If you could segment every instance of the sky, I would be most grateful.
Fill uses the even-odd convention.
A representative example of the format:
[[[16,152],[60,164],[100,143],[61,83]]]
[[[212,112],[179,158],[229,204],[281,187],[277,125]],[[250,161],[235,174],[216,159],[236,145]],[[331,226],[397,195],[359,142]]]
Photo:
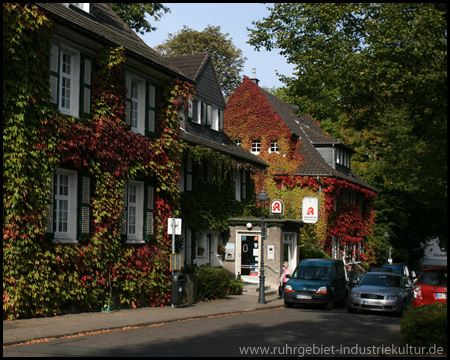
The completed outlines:
[[[271,12],[266,8],[272,4],[250,3],[162,3],[172,11],[165,14],[157,21],[153,18],[147,17],[150,24],[158,29],[140,36],[148,46],[154,47],[161,44],[168,39],[168,33],[177,34],[185,25],[192,30],[203,31],[208,25],[219,26],[222,34],[229,34],[226,38],[231,40],[235,47],[242,50],[243,56],[247,58],[244,64],[243,71],[240,75],[253,78],[252,68],[256,68],[256,77],[259,81],[259,86],[268,88],[285,86],[278,79],[276,72],[288,76],[293,73],[293,65],[287,63],[284,57],[278,54],[278,49],[268,52],[264,50],[256,51],[251,45],[247,44],[249,33],[246,28],[254,28],[252,21],[261,20]]]

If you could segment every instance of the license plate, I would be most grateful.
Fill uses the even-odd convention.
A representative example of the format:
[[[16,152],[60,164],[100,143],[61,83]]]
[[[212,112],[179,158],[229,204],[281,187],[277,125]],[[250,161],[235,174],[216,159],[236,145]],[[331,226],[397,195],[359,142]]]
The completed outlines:
[[[370,301],[364,300],[363,303],[363,305],[380,305],[380,301]]]
[[[307,295],[296,295],[296,298],[299,299],[312,299],[312,297]]]
[[[447,294],[445,293],[436,293],[436,299],[447,299]]]

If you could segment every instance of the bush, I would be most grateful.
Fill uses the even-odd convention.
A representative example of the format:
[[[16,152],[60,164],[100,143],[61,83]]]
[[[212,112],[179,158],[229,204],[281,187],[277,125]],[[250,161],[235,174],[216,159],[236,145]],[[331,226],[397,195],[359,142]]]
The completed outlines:
[[[198,279],[198,299],[209,300],[219,298],[226,298],[228,294],[228,289],[230,285],[229,273],[225,269],[219,268],[215,268],[208,266],[197,267],[196,272]]]
[[[427,348],[438,347],[442,347],[445,351],[447,348],[447,303],[435,303],[416,307],[409,307],[404,313],[401,323],[401,341],[403,345],[407,345],[415,347],[423,347]]]
[[[243,290],[244,282],[240,279],[236,279],[238,280],[230,280],[229,289],[229,294],[232,295],[241,295]]]

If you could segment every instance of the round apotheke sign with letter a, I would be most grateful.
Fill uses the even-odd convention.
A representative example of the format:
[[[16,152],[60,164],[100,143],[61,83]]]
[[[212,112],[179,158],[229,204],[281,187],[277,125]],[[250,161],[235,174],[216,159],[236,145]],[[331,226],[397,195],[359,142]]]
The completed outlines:
[[[278,199],[271,201],[271,214],[277,214],[281,215],[284,214],[284,205],[282,201],[283,200]]]

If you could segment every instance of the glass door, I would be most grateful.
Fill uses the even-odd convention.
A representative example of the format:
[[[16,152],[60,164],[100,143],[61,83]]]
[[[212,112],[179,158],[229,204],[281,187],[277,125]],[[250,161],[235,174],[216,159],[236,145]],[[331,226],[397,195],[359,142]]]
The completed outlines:
[[[240,271],[241,275],[246,276],[259,276],[259,235],[246,235],[241,235],[241,244],[240,248],[241,252],[241,267]]]

